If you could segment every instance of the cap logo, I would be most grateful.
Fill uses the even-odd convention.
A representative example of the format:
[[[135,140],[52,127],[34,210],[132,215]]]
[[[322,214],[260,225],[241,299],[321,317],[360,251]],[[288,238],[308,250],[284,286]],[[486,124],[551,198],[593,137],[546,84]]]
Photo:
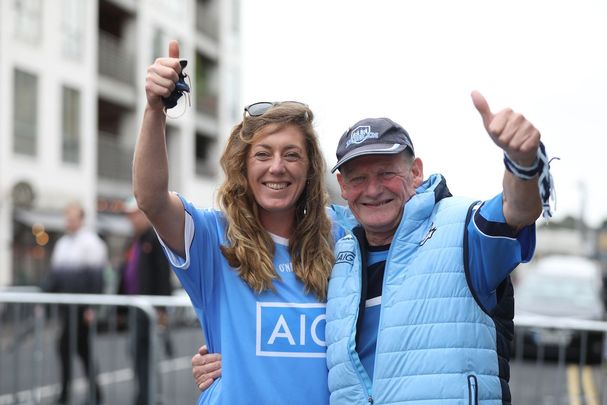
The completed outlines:
[[[351,133],[350,137],[346,143],[346,147],[348,147],[352,144],[358,144],[362,143],[368,139],[375,139],[379,138],[379,132],[372,132],[370,126],[357,126]]]

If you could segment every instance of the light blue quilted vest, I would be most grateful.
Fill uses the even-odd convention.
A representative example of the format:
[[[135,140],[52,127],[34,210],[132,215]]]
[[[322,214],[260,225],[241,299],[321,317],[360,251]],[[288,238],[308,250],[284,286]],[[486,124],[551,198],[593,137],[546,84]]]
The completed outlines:
[[[349,234],[336,244],[336,261],[329,284],[326,333],[328,349],[327,358],[332,405],[351,404],[448,405],[463,404],[502,405],[502,390],[499,375],[495,322],[477,304],[468,286],[464,266],[464,226],[471,200],[452,197],[443,199],[435,204],[433,188],[438,179],[432,179],[406,205],[404,216],[392,243],[385,269],[381,313],[373,383],[369,378],[355,350],[355,335],[361,287],[360,251],[356,238]]]

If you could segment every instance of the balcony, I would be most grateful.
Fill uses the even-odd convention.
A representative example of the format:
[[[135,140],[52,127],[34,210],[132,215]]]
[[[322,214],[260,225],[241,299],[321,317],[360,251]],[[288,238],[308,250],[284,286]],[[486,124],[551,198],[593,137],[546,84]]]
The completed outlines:
[[[125,148],[119,141],[118,135],[100,132],[98,136],[98,177],[106,179],[121,182],[131,182],[131,177],[133,150]]]
[[[209,0],[203,0],[201,1],[197,1],[196,12],[196,26],[197,30],[216,40],[219,36],[219,21],[217,9],[217,1]]]
[[[211,94],[197,94],[196,103],[196,110],[200,112],[204,113],[213,117],[216,117],[218,112],[218,96]]]
[[[214,177],[217,173],[217,164],[215,160],[217,147],[217,140],[215,136],[198,133],[196,134],[195,149],[195,171],[197,176]]]
[[[217,61],[212,59],[201,53],[196,53],[196,65],[194,81],[196,101],[196,110],[217,119],[218,109],[218,94],[219,70]]]
[[[133,83],[133,69],[134,63],[132,55],[123,48],[120,38],[104,31],[99,31],[99,74],[106,76],[124,83]]]
[[[33,156],[36,156],[36,131],[37,127],[35,122],[26,122],[15,120],[15,134],[13,139],[14,143],[13,148],[16,153]]]

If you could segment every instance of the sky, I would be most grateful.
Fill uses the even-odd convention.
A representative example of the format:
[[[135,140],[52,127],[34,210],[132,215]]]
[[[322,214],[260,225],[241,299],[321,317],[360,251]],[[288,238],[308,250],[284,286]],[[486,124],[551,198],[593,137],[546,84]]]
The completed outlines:
[[[607,169],[607,4],[604,0],[533,1],[452,0],[257,0],[242,2],[242,99],[245,104],[261,101],[296,100],[308,103],[315,115],[315,123],[329,168],[336,162],[335,151],[340,135],[351,125],[362,118],[386,116],[401,124],[410,134],[418,157],[423,160],[425,177],[433,173],[443,173],[453,194],[482,199],[490,198],[500,191],[503,171],[502,152],[488,136],[470,98],[470,91],[478,90],[485,96],[493,113],[507,107],[521,113],[539,129],[549,157],[560,157],[551,166],[556,188],[556,220],[569,215],[584,218],[590,225],[597,226],[607,218],[607,190],[603,176]]]

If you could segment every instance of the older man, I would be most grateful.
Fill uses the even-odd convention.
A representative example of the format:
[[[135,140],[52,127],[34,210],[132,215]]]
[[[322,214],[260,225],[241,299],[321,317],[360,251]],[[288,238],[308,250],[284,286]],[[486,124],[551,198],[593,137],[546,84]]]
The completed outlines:
[[[342,137],[338,146],[336,170],[342,194],[360,225],[336,244],[336,263],[331,276],[327,307],[327,357],[332,404],[509,404],[509,346],[513,331],[513,291],[509,275],[518,264],[531,259],[535,245],[535,221],[543,209],[537,176],[549,176],[544,150],[540,145],[540,134],[523,116],[508,109],[493,115],[481,94],[474,92],[471,97],[491,138],[504,152],[505,170],[502,193],[483,203],[451,195],[441,174],[424,179],[422,160],[415,155],[409,134],[399,125],[386,118],[362,120],[351,127]]]

